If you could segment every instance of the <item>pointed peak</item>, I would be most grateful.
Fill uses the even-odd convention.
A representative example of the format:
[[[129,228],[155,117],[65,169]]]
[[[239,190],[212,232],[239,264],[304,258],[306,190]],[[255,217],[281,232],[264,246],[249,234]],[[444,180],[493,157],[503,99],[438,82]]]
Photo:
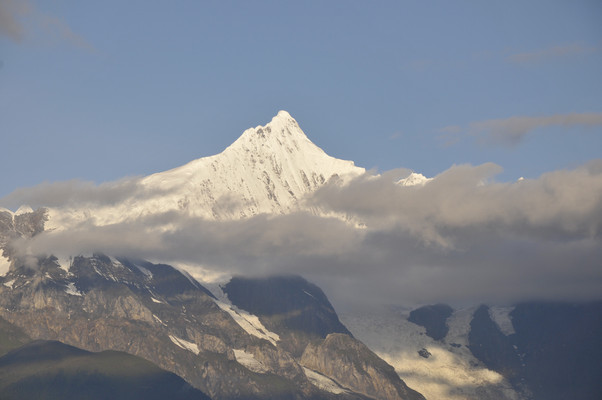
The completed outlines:
[[[293,140],[298,140],[311,143],[296,121],[287,111],[280,110],[277,115],[273,117],[269,123],[245,130],[239,139],[233,143],[233,145],[257,141],[262,142],[270,142],[274,141],[281,144]]]
[[[274,118],[282,118],[293,119],[291,115],[286,111],[284,110],[280,110]]]
[[[17,215],[25,214],[29,213],[33,213],[35,211],[28,205],[21,205],[18,209],[14,214]]]
[[[401,185],[402,186],[423,186],[433,179],[434,178],[428,178],[422,174],[414,172],[412,172],[409,176],[405,178],[398,181],[397,184]]]
[[[284,110],[280,110],[272,119],[269,123],[264,126],[259,126],[255,128],[257,130],[263,128],[271,127],[273,130],[277,130],[277,128],[284,127],[291,125],[299,127],[297,122],[288,112]]]

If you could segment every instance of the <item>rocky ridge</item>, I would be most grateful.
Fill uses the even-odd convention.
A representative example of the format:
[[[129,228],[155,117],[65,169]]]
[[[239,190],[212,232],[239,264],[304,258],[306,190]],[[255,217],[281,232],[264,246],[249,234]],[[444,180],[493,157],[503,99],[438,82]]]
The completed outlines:
[[[17,326],[33,339],[55,340],[90,351],[118,350],[147,359],[165,370],[175,373],[214,399],[254,398],[303,399],[352,399],[363,398],[367,393],[359,387],[345,384],[327,371],[316,371],[346,390],[342,392],[324,390],[307,365],[280,343],[280,337],[258,322],[251,320],[256,329],[248,329],[234,318],[236,309],[220,302],[213,294],[193,279],[170,266],[153,264],[145,261],[96,255],[74,257],[68,265],[61,265],[55,257],[40,258],[38,268],[32,269],[15,260],[11,269],[0,281],[0,317]],[[378,398],[394,399],[388,393],[377,393]],[[371,364],[375,359],[355,361]],[[383,382],[393,377],[379,377]]]

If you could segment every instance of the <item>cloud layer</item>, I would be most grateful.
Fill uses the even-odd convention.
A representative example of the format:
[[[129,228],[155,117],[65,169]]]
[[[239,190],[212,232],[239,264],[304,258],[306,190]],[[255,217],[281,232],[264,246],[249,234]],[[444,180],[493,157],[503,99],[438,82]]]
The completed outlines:
[[[173,212],[149,215],[107,226],[95,226],[91,222],[66,231],[40,234],[30,241],[15,244],[25,252],[69,255],[97,251],[189,265],[193,272],[238,273],[255,275],[281,273],[301,274],[321,285],[339,308],[365,302],[405,304],[448,302],[459,304],[479,302],[511,302],[526,299],[590,299],[599,297],[602,287],[602,161],[595,161],[574,170],[548,173],[535,180],[523,180],[513,183],[495,183],[493,179],[501,168],[493,164],[454,166],[423,186],[406,187],[395,184],[399,170],[377,176],[364,175],[346,186],[326,185],[307,201],[309,206],[339,217],[321,217],[305,212],[274,216],[263,215],[235,221],[210,221]],[[95,196],[96,203],[110,204],[127,195],[143,196],[152,194],[122,182],[114,185],[71,187],[69,205]],[[52,194],[52,184],[36,190]]]

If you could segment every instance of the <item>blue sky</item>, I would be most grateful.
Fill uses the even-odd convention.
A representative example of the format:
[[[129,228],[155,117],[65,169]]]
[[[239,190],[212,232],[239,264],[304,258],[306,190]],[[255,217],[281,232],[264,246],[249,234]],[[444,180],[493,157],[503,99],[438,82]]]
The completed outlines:
[[[161,171],[222,151],[248,127],[265,124],[282,108],[294,116],[311,140],[332,156],[354,160],[358,165],[383,171],[404,166],[432,177],[455,164],[494,162],[505,169],[496,179],[508,181],[577,166],[602,156],[602,1],[446,1],[434,2],[412,1],[214,1],[105,1],[101,2],[0,0],[0,198],[20,187],[71,179],[102,182]]]

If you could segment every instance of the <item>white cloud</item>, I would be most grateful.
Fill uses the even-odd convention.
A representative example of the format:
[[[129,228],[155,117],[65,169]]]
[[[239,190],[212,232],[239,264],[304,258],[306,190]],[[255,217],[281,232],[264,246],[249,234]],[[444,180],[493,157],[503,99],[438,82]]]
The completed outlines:
[[[6,207],[15,209],[24,203],[35,208],[42,207],[57,207],[91,205],[96,205],[100,206],[113,205],[130,198],[135,197],[139,198],[152,196],[158,194],[157,190],[150,190],[140,184],[140,177],[128,177],[113,182],[109,182],[98,185],[88,181],[72,180],[51,183],[47,182],[31,187],[18,189],[6,196],[0,198],[0,204]]]
[[[328,185],[319,190],[310,201],[315,206],[363,221],[367,227],[360,229],[336,218],[322,218],[305,213],[271,216],[262,215],[237,221],[210,221],[173,212],[140,217],[108,226],[81,225],[67,231],[43,233],[26,242],[15,243],[17,247],[39,253],[80,254],[94,251],[203,266],[218,272],[252,274],[297,273],[321,285],[337,305],[369,301],[393,303],[459,302],[482,301],[508,302],[529,298],[546,299],[596,299],[602,291],[602,271],[598,265],[602,255],[602,161],[596,161],[576,169],[551,172],[536,179],[507,183],[494,183],[493,178],[501,169],[494,164],[454,166],[423,186],[405,187],[395,184],[396,171],[376,176],[358,178],[347,186]],[[109,203],[127,195],[145,195],[137,190],[118,190],[110,185],[93,189],[84,187],[83,194],[73,194],[75,198],[88,199],[91,193]]]

